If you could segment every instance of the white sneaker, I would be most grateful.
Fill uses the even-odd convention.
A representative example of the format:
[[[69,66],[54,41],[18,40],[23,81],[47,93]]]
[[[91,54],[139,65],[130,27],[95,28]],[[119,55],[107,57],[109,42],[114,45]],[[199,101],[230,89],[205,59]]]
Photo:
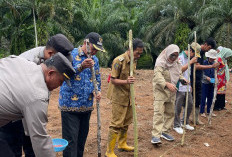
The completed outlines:
[[[185,128],[188,130],[194,130],[194,127],[193,127],[188,124],[186,124]]]
[[[174,127],[173,129],[179,134],[183,134],[183,129],[180,127]]]

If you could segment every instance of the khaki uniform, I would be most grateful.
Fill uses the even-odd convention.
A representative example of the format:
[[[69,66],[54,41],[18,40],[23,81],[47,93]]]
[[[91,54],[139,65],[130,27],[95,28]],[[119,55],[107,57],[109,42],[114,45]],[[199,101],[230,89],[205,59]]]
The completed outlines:
[[[174,109],[175,103],[176,93],[171,92],[166,86],[166,82],[171,82],[170,74],[169,70],[162,67],[155,67],[154,72],[153,84],[154,98],[154,104],[153,102],[154,108],[153,126],[152,135],[154,137],[160,137],[162,133],[168,133],[168,132],[172,125],[174,120]],[[180,73],[180,78],[184,78],[183,77]]]
[[[129,125],[132,121],[133,116],[132,111],[132,107],[130,104],[130,86],[129,84],[123,85],[113,85],[110,81],[109,87],[107,92],[107,96],[110,100],[111,98],[112,106],[112,120],[110,126],[110,128],[114,130],[116,132],[121,129],[127,130]],[[112,66],[112,70],[111,77],[116,79],[127,80],[128,77],[130,72],[130,59],[126,51],[125,53],[121,55],[114,59]],[[136,62],[134,65],[134,70],[136,67]]]

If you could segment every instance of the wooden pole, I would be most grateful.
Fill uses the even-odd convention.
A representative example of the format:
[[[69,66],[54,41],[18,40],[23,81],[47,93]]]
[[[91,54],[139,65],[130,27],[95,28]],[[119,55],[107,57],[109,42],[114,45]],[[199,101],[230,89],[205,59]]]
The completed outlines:
[[[134,88],[134,84],[130,84],[130,94],[131,98],[130,101],[132,106],[133,114],[134,131],[134,157],[138,157],[138,138],[137,121],[137,117],[135,105],[135,99]],[[134,66],[133,62],[134,62],[133,46],[132,41],[132,30],[130,30],[129,33],[129,41],[130,57],[130,76],[133,76]]]
[[[194,123],[194,127],[196,127],[196,106],[195,108],[196,100],[196,86],[195,88],[196,82],[196,66],[194,62],[193,69],[193,117],[194,121],[193,119]],[[196,35],[196,31],[194,31],[195,44],[197,43],[196,40],[197,42]],[[195,58],[196,56],[196,50],[197,52],[196,47],[195,45],[195,51],[194,49],[195,53]]]
[[[96,100],[97,114],[97,139],[98,153],[98,157],[101,157],[101,125],[100,110],[100,105],[99,101]],[[95,66],[91,67],[92,79],[94,86],[94,88],[95,96],[99,95],[98,94],[98,88],[97,84],[95,71],[94,67]],[[86,41],[86,48],[88,56],[88,58],[92,58],[91,51],[90,52],[89,42],[87,38]]]
[[[210,110],[210,113],[208,119],[208,124],[211,125],[212,112],[213,112],[214,107],[216,99],[217,93],[217,87],[218,83],[217,76],[217,69],[219,68],[215,68],[214,71],[215,82],[214,85],[214,95],[212,103]],[[218,57],[216,58],[216,62],[217,64]]]
[[[189,87],[189,84],[187,84],[186,100],[185,103],[185,111],[184,122],[183,133],[181,142],[181,146],[185,145],[184,144],[185,135],[186,131],[185,132],[186,122],[187,116],[188,102]],[[188,43],[188,70],[187,68],[188,72],[188,78],[186,79],[190,80],[190,46]]]

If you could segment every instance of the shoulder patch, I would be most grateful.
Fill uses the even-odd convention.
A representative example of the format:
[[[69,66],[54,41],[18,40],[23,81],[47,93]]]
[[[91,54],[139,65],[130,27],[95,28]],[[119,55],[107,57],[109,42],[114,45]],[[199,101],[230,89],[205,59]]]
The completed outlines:
[[[117,70],[120,68],[120,65],[117,63],[114,64],[114,69]]]
[[[120,62],[124,60],[124,57],[120,57],[119,60]]]

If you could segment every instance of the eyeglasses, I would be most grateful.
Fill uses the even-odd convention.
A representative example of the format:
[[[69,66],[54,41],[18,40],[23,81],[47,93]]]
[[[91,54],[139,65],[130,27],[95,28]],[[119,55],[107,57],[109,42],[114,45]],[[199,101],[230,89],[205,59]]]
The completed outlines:
[[[178,56],[179,55],[173,54],[172,54],[168,57],[172,60],[175,60]]]

